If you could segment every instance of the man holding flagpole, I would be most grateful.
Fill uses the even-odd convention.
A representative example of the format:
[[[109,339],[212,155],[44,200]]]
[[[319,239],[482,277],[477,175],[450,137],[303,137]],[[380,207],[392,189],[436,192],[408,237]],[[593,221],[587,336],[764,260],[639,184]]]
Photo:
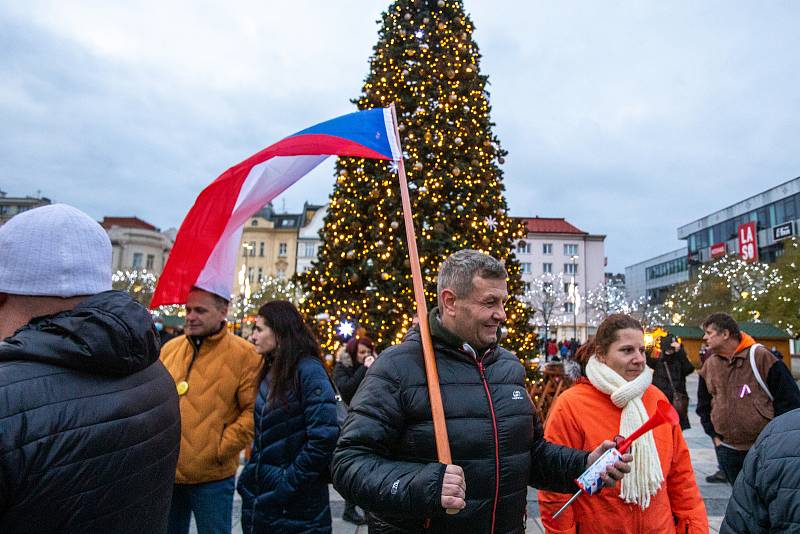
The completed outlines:
[[[607,449],[615,445],[608,440],[591,453],[552,444],[543,439],[543,431],[524,386],[525,372],[517,357],[498,345],[498,330],[506,318],[503,306],[508,297],[505,267],[494,258],[475,250],[460,250],[443,261],[438,278],[438,305],[428,316],[452,454],[452,465],[438,462],[419,329],[412,330],[402,343],[385,350],[372,366],[354,398],[334,456],[333,469],[334,484],[338,491],[370,513],[370,533],[429,532],[524,533],[527,485],[573,494],[576,489],[574,479]],[[625,455],[603,479],[611,486],[629,470],[630,455]]]

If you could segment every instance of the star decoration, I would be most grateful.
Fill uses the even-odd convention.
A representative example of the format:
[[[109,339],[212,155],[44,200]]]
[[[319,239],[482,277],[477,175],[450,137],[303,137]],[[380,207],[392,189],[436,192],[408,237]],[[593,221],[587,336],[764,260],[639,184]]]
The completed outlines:
[[[487,216],[485,219],[485,223],[488,228],[493,231],[496,230],[496,229],[498,225],[498,221],[492,216]]]

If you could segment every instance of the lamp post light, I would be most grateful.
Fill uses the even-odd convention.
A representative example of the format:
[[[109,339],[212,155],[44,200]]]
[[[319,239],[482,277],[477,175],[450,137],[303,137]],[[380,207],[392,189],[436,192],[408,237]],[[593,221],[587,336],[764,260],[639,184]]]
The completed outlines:
[[[239,273],[240,293],[240,308],[241,306],[239,325],[239,334],[243,335],[243,323],[245,315],[246,301],[248,301],[250,297],[250,285],[248,265],[248,258],[251,251],[255,249],[255,247],[248,243],[243,243],[242,247],[244,250],[244,263]]]
[[[575,275],[577,271],[577,265],[578,255],[572,255],[571,258],[573,267],[572,272],[571,288],[573,308],[574,341],[578,342],[577,327],[577,316],[580,299],[578,290],[575,284]]]

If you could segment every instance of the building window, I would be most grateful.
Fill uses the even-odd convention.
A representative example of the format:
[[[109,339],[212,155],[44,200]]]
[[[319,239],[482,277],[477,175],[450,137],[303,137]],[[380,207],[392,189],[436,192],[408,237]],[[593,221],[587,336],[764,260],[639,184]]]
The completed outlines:
[[[286,256],[288,247],[287,243],[283,242],[279,244],[279,246],[278,255],[282,257]]]
[[[262,267],[258,267],[258,273],[257,278],[258,282],[261,282],[263,279],[263,269]]]
[[[132,268],[134,269],[138,269],[142,267],[143,258],[143,254],[141,253],[134,253],[133,256]]]
[[[526,291],[527,292],[531,290],[531,283],[529,282],[525,282],[523,283],[524,291]]]
[[[564,273],[570,275],[576,275],[578,271],[578,267],[576,263],[565,263],[564,266]]]
[[[574,303],[570,302],[566,302],[565,304],[564,302],[564,312],[567,313],[574,313]]]
[[[543,263],[543,273],[552,273],[552,263]]]
[[[570,290],[571,282],[567,282],[565,283],[564,284],[564,293],[568,295],[570,294]]]
[[[532,272],[531,269],[531,263],[525,262],[520,264],[521,268],[521,273],[525,274],[529,274]]]
[[[688,257],[682,257],[676,259],[646,268],[646,280],[651,280],[667,276],[684,272],[688,270]]]
[[[542,250],[544,255],[552,255],[553,245],[552,243],[543,243],[542,247],[544,248]]]
[[[316,245],[312,243],[306,243],[304,246],[304,256],[307,257],[315,257],[317,253],[316,249]]]
[[[563,245],[564,255],[567,256],[574,256],[578,254],[578,245],[576,244],[565,244]]]
[[[259,247],[259,256],[264,258],[265,244],[264,242],[260,242]]]
[[[286,275],[284,270],[280,269],[278,270],[277,271],[277,277],[280,279],[285,279]]]
[[[530,243],[526,241],[520,241],[518,244],[517,249],[517,253],[520,254],[529,254],[531,250]]]
[[[251,222],[251,226],[253,227],[257,227],[258,225],[259,224],[257,219],[253,219]]]
[[[251,285],[253,283],[254,279],[254,269],[253,267],[249,267],[248,270],[248,279]]]
[[[152,270],[154,268],[154,264],[155,256],[152,254],[148,254],[146,260],[146,269]]]

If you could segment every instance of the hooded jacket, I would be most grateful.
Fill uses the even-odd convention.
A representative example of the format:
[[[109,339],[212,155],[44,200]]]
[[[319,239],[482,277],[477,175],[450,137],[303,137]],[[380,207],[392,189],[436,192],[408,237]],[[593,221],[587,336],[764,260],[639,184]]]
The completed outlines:
[[[517,357],[496,345],[478,353],[442,327],[435,307],[429,317],[453,464],[463,467],[466,484],[466,508],[454,515],[447,515],[441,505],[441,494],[445,465],[438,463],[419,331],[412,329],[403,342],[384,351],[370,368],[354,397],[334,456],[333,469],[334,485],[343,496],[370,512],[370,533],[523,533],[525,528],[526,498],[528,484],[563,492],[576,490],[573,480],[585,469],[588,453],[551,444],[543,440],[543,431],[525,387],[525,372]]]
[[[34,319],[0,344],[0,533],[69,532],[159,533],[166,530],[180,436],[180,424],[177,395],[172,380],[158,360],[159,341],[149,313],[126,294],[112,290],[86,298],[72,310]]]
[[[743,468],[735,483],[720,532],[724,534],[743,534],[796,532],[800,524],[800,459],[797,452],[800,441],[800,409],[796,409],[776,418],[766,426],[745,459]]]

